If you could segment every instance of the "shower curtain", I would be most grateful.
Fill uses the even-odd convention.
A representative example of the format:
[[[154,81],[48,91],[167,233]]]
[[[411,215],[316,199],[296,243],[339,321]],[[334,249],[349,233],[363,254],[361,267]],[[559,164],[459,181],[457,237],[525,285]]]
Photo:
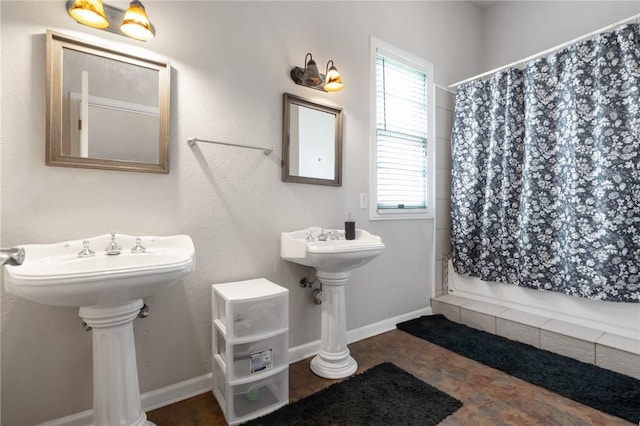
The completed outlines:
[[[498,72],[488,81],[476,80],[462,85],[457,89],[452,139],[452,261],[457,273],[490,281],[559,292],[591,299],[640,303],[640,33],[638,24],[631,24],[577,43],[546,57],[525,64],[524,70],[508,69]]]

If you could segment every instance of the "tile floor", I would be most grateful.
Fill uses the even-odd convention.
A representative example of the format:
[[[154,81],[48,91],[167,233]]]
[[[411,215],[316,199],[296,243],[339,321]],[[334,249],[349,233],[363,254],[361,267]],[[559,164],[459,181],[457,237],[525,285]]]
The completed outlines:
[[[359,373],[384,361],[392,362],[415,376],[461,400],[464,406],[440,424],[445,426],[458,425],[512,425],[516,426],[537,425],[585,426],[634,425],[626,421],[601,412],[500,372],[428,342],[398,330],[389,332],[349,345],[352,354],[359,363]],[[148,419],[160,426],[204,426],[227,425],[211,391],[193,398],[149,412]],[[290,365],[290,402],[296,401],[336,382],[315,376],[309,369],[310,358]]]

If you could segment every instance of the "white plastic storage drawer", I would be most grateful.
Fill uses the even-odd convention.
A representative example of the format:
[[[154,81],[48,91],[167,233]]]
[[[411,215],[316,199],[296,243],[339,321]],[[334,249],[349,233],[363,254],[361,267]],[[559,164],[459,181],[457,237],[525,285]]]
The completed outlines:
[[[288,328],[288,290],[262,278],[234,283],[227,283],[214,285],[213,299],[213,318],[228,340],[243,338],[274,332]]]
[[[288,366],[279,372],[264,379],[233,385],[228,383],[222,370],[222,365],[218,362],[214,362],[213,375],[213,393],[223,410],[227,422],[232,425],[261,416],[283,406],[288,403]]]
[[[254,376],[288,365],[288,331],[282,332],[272,337],[240,344],[236,344],[225,340],[219,329],[215,328],[216,344],[216,351],[226,366],[226,373],[230,381],[247,377]]]

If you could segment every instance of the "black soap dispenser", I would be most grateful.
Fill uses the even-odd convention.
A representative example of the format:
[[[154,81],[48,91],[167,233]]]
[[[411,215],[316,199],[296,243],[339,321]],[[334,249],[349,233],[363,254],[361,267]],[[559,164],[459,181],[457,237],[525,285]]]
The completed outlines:
[[[355,223],[351,216],[350,212],[347,219],[345,222],[345,239],[348,240],[355,240],[356,235],[355,228]]]

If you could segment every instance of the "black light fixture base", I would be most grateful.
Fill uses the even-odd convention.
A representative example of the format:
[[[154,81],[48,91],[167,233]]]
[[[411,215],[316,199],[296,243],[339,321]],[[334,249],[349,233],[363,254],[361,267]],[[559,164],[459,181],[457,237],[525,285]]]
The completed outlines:
[[[303,68],[297,67],[293,67],[290,72],[291,79],[297,84],[302,86],[307,87],[321,91],[326,92],[323,87],[325,78],[325,74],[320,74],[321,79],[324,82],[316,86],[307,85],[302,82],[302,76],[304,72]]]

